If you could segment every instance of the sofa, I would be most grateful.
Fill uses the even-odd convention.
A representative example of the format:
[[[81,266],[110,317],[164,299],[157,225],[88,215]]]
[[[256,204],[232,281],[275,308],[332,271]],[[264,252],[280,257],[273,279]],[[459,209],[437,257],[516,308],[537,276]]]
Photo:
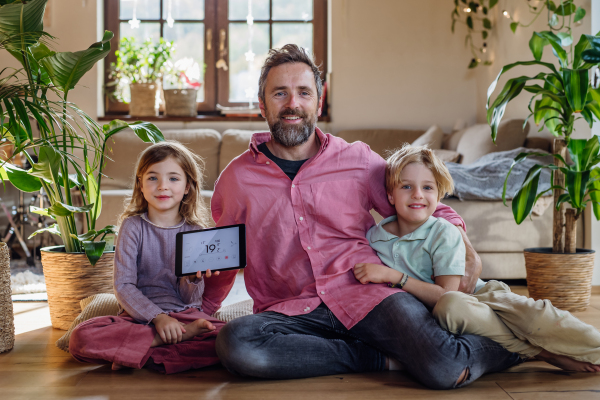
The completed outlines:
[[[552,215],[551,207],[527,219],[519,227],[514,221],[510,207],[505,207],[501,201],[460,201],[454,198],[447,198],[442,201],[457,211],[466,222],[469,238],[483,261],[482,279],[524,279],[526,275],[522,250],[529,247],[551,247]],[[378,130],[349,130],[338,132],[338,136],[349,142],[361,141],[369,145],[373,151],[385,157],[388,151],[399,147],[404,143],[427,144],[445,161],[469,163],[490,152],[509,150],[519,147],[535,148],[550,151],[552,139],[528,134],[528,129],[522,130],[523,120],[510,120],[502,123],[498,133],[497,146],[491,142],[488,125],[482,124],[473,126],[447,134],[435,125],[427,130],[406,130],[402,129]],[[254,131],[242,130],[226,130],[222,134],[212,129],[163,130],[166,139],[180,141],[205,160],[205,179],[202,193],[204,201],[209,205],[215,181],[223,169],[236,157],[248,149],[249,142]],[[102,227],[108,224],[115,224],[131,191],[135,165],[138,155],[148,144],[143,143],[132,133],[123,132],[116,136],[110,147],[104,173],[107,177],[101,182],[102,196],[102,212],[96,225]],[[586,241],[583,217],[578,224],[578,248]],[[382,217],[372,210],[376,223]]]

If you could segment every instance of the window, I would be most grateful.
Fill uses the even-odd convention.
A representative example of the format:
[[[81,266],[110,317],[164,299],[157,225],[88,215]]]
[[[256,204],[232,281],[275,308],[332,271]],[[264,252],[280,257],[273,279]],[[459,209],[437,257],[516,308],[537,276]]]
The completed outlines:
[[[139,44],[148,38],[157,42],[161,37],[176,44],[174,62],[183,58],[191,58],[201,66],[200,81],[201,85],[197,99],[199,114],[218,114],[217,104],[226,107],[257,105],[258,80],[261,68],[270,48],[283,46],[288,43],[295,43],[314,53],[317,63],[322,65],[323,79],[326,69],[326,15],[327,9],[326,0],[107,0],[105,4],[105,28],[116,33],[111,46],[116,50],[122,37],[134,37]],[[106,95],[106,114],[128,114],[128,104],[113,101]],[[105,82],[109,82],[109,65],[117,59],[113,50],[107,59],[106,66]]]

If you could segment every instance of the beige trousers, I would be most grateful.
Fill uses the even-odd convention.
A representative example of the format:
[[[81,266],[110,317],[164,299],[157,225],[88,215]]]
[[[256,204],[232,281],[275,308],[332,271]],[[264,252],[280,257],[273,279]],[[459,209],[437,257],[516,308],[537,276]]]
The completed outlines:
[[[474,334],[490,338],[512,352],[516,352],[523,358],[533,357],[544,349],[552,353],[567,356],[576,360],[600,365],[600,332],[593,327],[579,320],[569,312],[555,308],[549,300],[536,300],[512,293],[506,284],[492,280],[472,296],[459,292],[448,292],[441,297],[433,310],[433,314],[443,328],[455,334]]]

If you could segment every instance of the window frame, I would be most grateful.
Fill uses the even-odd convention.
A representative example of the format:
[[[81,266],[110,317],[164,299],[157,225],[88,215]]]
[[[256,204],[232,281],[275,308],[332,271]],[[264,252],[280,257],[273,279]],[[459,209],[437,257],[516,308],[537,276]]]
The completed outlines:
[[[229,72],[215,67],[218,57],[219,35],[220,29],[226,29],[227,35],[226,44],[229,40],[228,0],[205,0],[205,16],[204,21],[175,20],[178,22],[203,22],[205,30],[204,57],[206,67],[203,86],[205,91],[203,103],[198,103],[198,116],[221,116],[216,108],[217,104],[227,107],[248,105],[248,102],[229,102]],[[325,81],[327,70],[327,0],[313,0],[313,51],[317,65],[321,66],[322,73],[321,79]],[[104,4],[104,28],[113,32],[114,36],[111,42],[111,51],[105,60],[104,81],[104,88],[110,81],[110,64],[117,61],[115,51],[119,48],[120,30],[119,0],[106,0]],[[129,105],[110,98],[110,91],[106,89],[104,95],[104,108],[106,117],[128,114]],[[162,13],[164,0],[160,0],[161,19],[153,20],[139,20],[143,22],[159,22],[161,26],[161,37],[166,19]],[[270,47],[272,47],[272,23],[299,22],[290,20],[270,20],[260,20],[261,23],[268,22],[270,26]],[[226,61],[229,66],[229,51],[227,51]],[[271,12],[273,0],[269,0]],[[174,117],[173,119],[190,119]],[[212,40],[208,41],[210,35]]]

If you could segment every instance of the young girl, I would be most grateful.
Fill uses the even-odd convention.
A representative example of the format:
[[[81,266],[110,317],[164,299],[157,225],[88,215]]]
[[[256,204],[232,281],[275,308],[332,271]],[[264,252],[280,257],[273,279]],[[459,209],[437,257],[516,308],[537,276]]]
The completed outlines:
[[[69,347],[72,355],[80,361],[96,363],[112,363],[114,371],[123,367],[139,368],[146,366],[169,374],[195,368],[199,368],[218,363],[215,347],[216,335],[224,323],[211,317],[232,287],[219,284],[235,271],[228,271],[220,277],[207,271],[205,280],[202,275],[180,278],[175,277],[175,239],[178,232],[200,229],[208,224],[208,211],[201,200],[202,174],[202,160],[178,142],[163,142],[147,147],[137,162],[133,195],[121,218],[114,263],[114,291],[122,309],[119,315],[94,318],[80,324],[72,334]]]
[[[386,266],[371,264],[357,264],[354,268],[355,277],[362,283],[386,283],[393,287],[398,287],[412,294],[433,310],[433,314],[443,328],[455,334],[474,334],[487,337],[497,342],[510,351],[518,353],[522,358],[536,357],[566,370],[600,372],[600,333],[593,327],[582,322],[566,311],[557,309],[547,300],[535,300],[512,293],[506,284],[496,281],[484,282],[479,280],[473,295],[457,292],[460,280],[465,270],[465,247],[459,230],[447,221],[432,216],[439,201],[454,189],[452,179],[445,165],[428,148],[405,146],[387,159],[386,186],[389,201],[396,208],[396,215],[386,218],[368,231],[367,238]]]

